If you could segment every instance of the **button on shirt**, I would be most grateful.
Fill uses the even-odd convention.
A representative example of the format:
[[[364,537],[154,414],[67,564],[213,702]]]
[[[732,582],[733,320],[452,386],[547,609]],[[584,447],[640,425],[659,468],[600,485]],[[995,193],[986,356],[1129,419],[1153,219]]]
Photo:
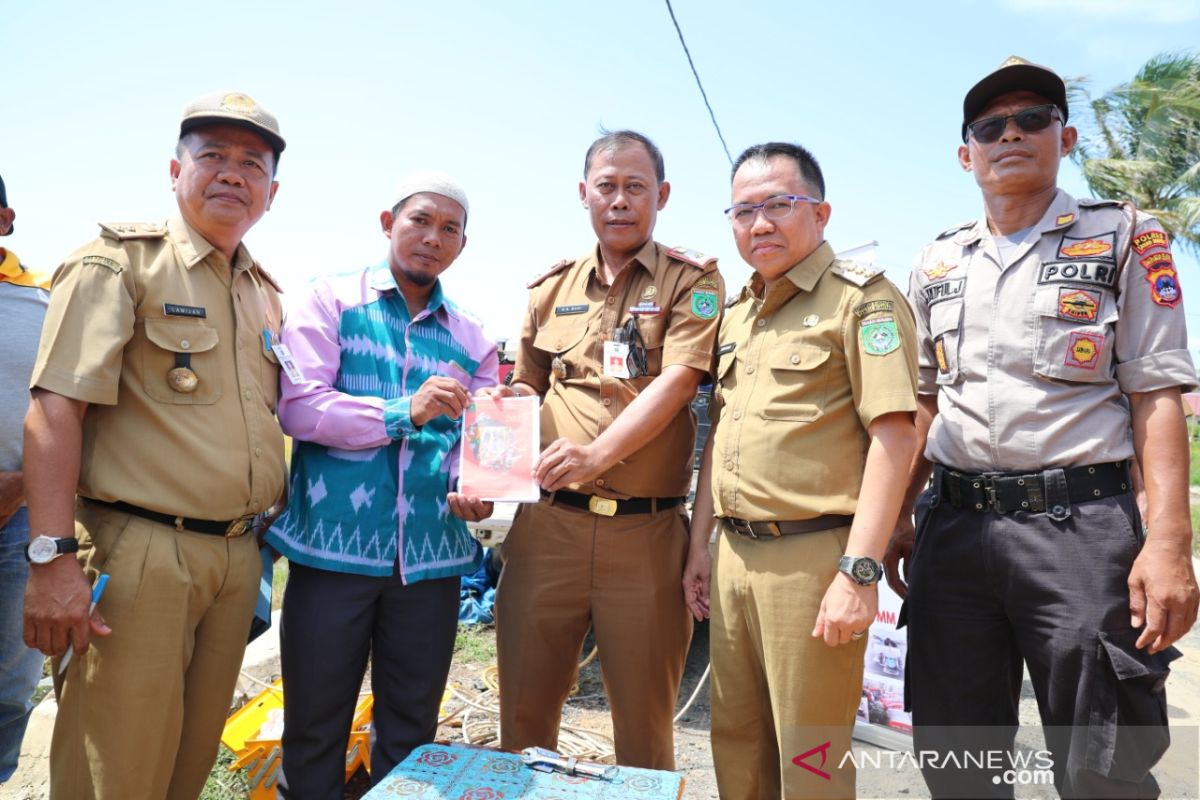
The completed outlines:
[[[1128,394],[1179,386],[1186,391],[1195,385],[1195,370],[1188,350],[1184,306],[1166,235],[1154,218],[1139,214],[1135,227],[1126,207],[1107,201],[1077,201],[1061,189],[1045,214],[1004,262],[984,219],[946,232],[917,256],[908,292],[916,313],[920,342],[920,393],[938,395],[938,413],[930,430],[926,454],[931,460],[960,469],[983,472],[1034,470],[1117,461],[1134,456]]]
[[[379,576],[392,576],[398,557],[404,583],[471,573],[480,563],[481,551],[464,522],[450,512],[445,496],[457,483],[462,423],[440,414],[417,429],[410,416],[412,396],[430,376],[454,377],[471,393],[498,383],[497,345],[484,336],[480,325],[443,297],[441,282],[435,284],[425,308],[412,317],[386,261],[376,267],[315,281],[290,308],[282,336],[301,375],[297,383],[284,376],[279,416],[285,431],[295,439],[289,508],[268,533],[268,541],[292,561],[330,571]]]
[[[276,286],[239,244],[233,264],[178,217],[165,225],[102,226],[102,237],[71,255],[56,273],[31,385],[90,404],[84,418],[79,494],[95,499],[126,502],[162,513],[209,520],[227,520],[265,510],[281,496],[284,483],[283,435],[274,414],[278,396],[279,366],[263,337],[277,335],[282,315]],[[198,379],[194,392],[178,391],[167,373],[185,363]]]
[[[708,373],[725,290],[714,261],[699,268],[669,256],[665,247],[650,240],[608,286],[600,280],[598,246],[567,267],[533,286],[512,381],[526,383],[545,395],[541,413],[541,443],[544,448],[562,436],[579,445],[594,442],[667,365],[684,365]],[[592,482],[567,488],[613,498],[686,496],[690,487],[696,421],[690,407],[683,407],[655,439]],[[629,379],[606,376],[603,367],[603,344],[633,316],[646,349],[648,375]],[[564,377],[553,375],[555,357],[562,361]],[[646,310],[634,313],[630,309],[639,306]]]
[[[860,286],[835,274],[834,268],[851,265],[835,260],[832,248],[825,242],[775,284],[764,298],[762,280],[756,273],[724,316],[719,337],[717,380],[712,404],[720,419],[714,430],[712,487],[715,515],[756,521],[803,520],[827,514],[853,514],[857,505],[869,442],[867,427],[877,418],[892,412],[914,413],[916,406],[916,338],[911,311],[901,292],[881,275]],[[868,273],[852,267],[848,274],[859,280]]]

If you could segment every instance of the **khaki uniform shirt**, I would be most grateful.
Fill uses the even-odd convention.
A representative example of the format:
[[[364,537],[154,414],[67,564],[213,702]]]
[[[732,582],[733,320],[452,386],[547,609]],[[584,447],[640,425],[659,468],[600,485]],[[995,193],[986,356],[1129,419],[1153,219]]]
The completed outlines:
[[[935,462],[969,471],[1017,471],[1076,466],[1127,459],[1134,455],[1128,394],[1195,384],[1195,371],[1187,346],[1184,307],[1166,236],[1153,218],[1139,214],[1133,234],[1129,209],[1111,201],[1077,200],[1060,190],[1045,214],[1004,264],[984,218],[947,231],[918,254],[911,277],[910,298],[916,312],[920,340],[920,393],[938,395],[938,414],[929,433],[926,456]]]
[[[916,408],[916,339],[912,315],[903,294],[878,272],[837,259],[828,243],[824,243],[775,284],[764,299],[762,279],[756,274],[724,315],[718,345],[718,378],[712,408],[718,422],[713,430],[712,487],[715,515],[758,521],[805,520],[828,514],[854,514],[858,502],[869,443],[867,426],[878,417],[895,412],[912,413]]]
[[[576,261],[563,263],[533,283],[512,381],[527,383],[544,395],[541,416],[541,441],[544,448],[560,437],[581,445],[596,440],[667,365],[682,365],[709,372],[725,289],[714,260],[682,253],[675,257],[661,245],[650,240],[610,286],[601,283],[598,246]],[[588,484],[572,484],[570,489],[612,498],[686,496],[690,488],[696,421],[691,409],[686,405],[649,444]],[[648,354],[648,375],[628,379],[605,376],[603,366],[604,343],[634,315]],[[554,375],[554,358],[560,359],[566,375]]]
[[[56,273],[31,385],[90,404],[84,418],[79,495],[106,501],[122,501],[163,513],[210,520],[228,520],[265,510],[280,497],[284,485],[283,436],[274,414],[278,396],[278,363],[263,338],[277,336],[282,314],[276,285],[239,245],[232,269],[224,256],[177,217],[166,225],[102,225],[102,236],[71,255]],[[177,391],[168,380],[168,372],[184,361],[200,381],[192,393]]]

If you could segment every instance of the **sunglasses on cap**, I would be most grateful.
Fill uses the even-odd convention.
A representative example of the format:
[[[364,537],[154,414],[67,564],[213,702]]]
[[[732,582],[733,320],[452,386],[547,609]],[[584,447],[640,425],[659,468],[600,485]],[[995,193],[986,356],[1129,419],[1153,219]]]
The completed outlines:
[[[999,140],[1007,128],[1008,120],[1014,120],[1020,130],[1026,133],[1035,133],[1043,130],[1060,117],[1057,107],[1053,104],[1045,104],[1025,109],[1014,114],[984,117],[967,125],[967,129],[979,144],[990,144]]]

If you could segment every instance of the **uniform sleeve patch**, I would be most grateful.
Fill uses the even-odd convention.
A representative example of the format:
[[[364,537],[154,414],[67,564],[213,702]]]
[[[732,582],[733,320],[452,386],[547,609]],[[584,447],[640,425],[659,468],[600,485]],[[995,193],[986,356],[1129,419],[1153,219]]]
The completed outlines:
[[[1096,368],[1105,340],[1105,335],[1089,333],[1076,332],[1070,334],[1064,364],[1073,367],[1092,370]]]
[[[1154,247],[1168,247],[1168,239],[1166,234],[1163,230],[1151,229],[1135,236],[1132,243],[1133,248],[1139,255],[1143,254],[1148,250]]]
[[[116,274],[120,274],[123,270],[122,264],[112,259],[103,256],[95,255],[83,256],[82,262],[82,266],[93,266],[106,268]]]
[[[860,321],[860,343],[864,353],[873,356],[883,356],[895,351],[900,347],[900,335],[893,316],[873,316]]]
[[[1151,271],[1163,267],[1174,268],[1173,257],[1169,251],[1160,251],[1151,253],[1140,259],[1140,263],[1146,270]]]
[[[720,306],[718,298],[718,293],[716,287],[698,287],[694,286],[691,295],[691,310],[694,316],[700,319],[707,320],[715,318],[719,311]]]
[[[894,302],[889,300],[876,300],[856,305],[852,310],[856,317],[862,318],[872,314],[881,313],[890,313],[894,311]]]
[[[1153,302],[1163,307],[1174,308],[1183,299],[1177,273],[1173,266],[1163,266],[1148,270],[1146,278],[1150,285],[1150,289]]]

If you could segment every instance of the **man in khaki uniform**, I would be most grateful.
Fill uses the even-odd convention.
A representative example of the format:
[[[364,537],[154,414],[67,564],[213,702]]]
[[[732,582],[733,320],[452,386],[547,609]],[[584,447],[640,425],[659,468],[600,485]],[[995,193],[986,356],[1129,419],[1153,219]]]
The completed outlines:
[[[1013,57],[975,84],[964,97],[959,162],[981,188],[985,215],[943,232],[916,257],[910,288],[920,336],[920,450],[913,466],[906,506],[888,559],[889,579],[907,601],[902,613],[910,628],[906,681],[917,750],[956,755],[964,769],[926,767],[924,777],[935,797],[1013,797],[1001,770],[973,768],[962,754],[1006,753],[1013,745],[1023,666],[1034,686],[1057,789],[1065,797],[1158,797],[1151,769],[1169,744],[1165,684],[1176,641],[1196,620],[1198,593],[1192,566],[1188,487],[1188,445],[1179,392],[1196,387],[1180,287],[1166,233],[1154,218],[1115,201],[1074,199],[1057,187],[1058,166],[1076,144],[1063,80],[1050,69]],[[1146,478],[1146,531],[1134,500],[1128,460],[1135,457]],[[916,532],[910,516],[918,493]],[[906,562],[907,588],[896,567]]]
[[[261,568],[253,521],[281,497],[284,481],[282,434],[274,415],[278,390],[277,340],[281,315],[278,288],[240,241],[269,207],[276,190],[275,169],[284,146],[275,118],[243,93],[199,97],[186,108],[171,176],[181,215],[164,224],[102,224],[101,237],[70,256],[57,272],[32,381],[32,400],[25,424],[25,466],[33,560],[26,596],[24,641],[49,655],[61,657],[70,645],[75,656],[58,685],[59,706],[51,752],[51,798],[65,800],[198,797],[213,761],[253,615]],[[101,572],[110,576],[107,588],[89,625],[89,587]]]
[[[730,217],[739,252],[756,273],[725,313],[718,342],[712,428],[703,455],[683,586],[695,618],[711,615],[712,741],[717,782],[722,799],[855,797],[855,771],[849,762],[843,767],[861,694],[866,631],[875,616],[882,555],[903,494],[902,482],[915,443],[912,416],[917,404],[914,319],[902,295],[880,272],[838,259],[822,235],[830,214],[820,168],[810,152],[794,144],[770,143],[749,148],[734,163]],[[716,553],[710,564],[709,547],[714,515],[721,526]]]
[[[673,770],[673,713],[692,629],[679,587],[688,541],[682,502],[689,492],[696,423],[688,405],[710,366],[724,288],[714,260],[688,251],[667,249],[651,239],[656,217],[670,195],[659,150],[643,135],[622,130],[601,137],[588,150],[580,196],[600,241],[578,260],[562,262],[533,283],[512,385],[491,393],[542,396],[541,438],[544,448],[536,473],[545,495],[540,504],[522,506],[505,544],[505,564],[496,600],[501,694],[501,747],[556,746],[562,706],[575,679],[582,644],[590,623],[594,630],[612,713],[618,764]]]

